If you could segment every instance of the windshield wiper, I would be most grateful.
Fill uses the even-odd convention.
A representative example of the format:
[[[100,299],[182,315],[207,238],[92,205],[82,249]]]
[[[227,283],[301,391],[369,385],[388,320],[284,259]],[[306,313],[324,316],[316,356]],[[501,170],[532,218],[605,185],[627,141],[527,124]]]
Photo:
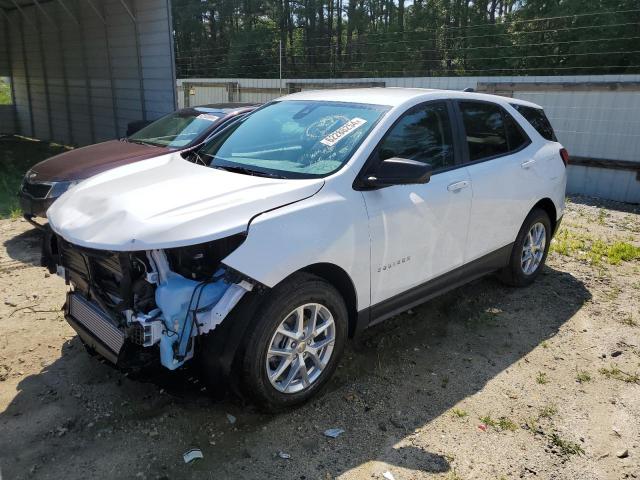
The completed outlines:
[[[158,145],[147,142],[141,140],[137,140],[127,139],[128,144],[129,143],[133,143],[142,145],[150,147],[157,147]]]
[[[254,170],[246,167],[234,166],[229,166],[213,165],[212,168],[222,169],[223,170],[236,173],[254,176],[282,179],[286,179],[286,177],[272,173]]]

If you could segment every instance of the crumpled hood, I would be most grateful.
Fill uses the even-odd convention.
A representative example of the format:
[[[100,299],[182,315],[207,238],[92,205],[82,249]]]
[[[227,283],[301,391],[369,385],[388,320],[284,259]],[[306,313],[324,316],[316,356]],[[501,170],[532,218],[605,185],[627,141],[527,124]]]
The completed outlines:
[[[55,232],[71,243],[89,248],[120,251],[131,251],[170,248],[201,243],[245,231],[253,217],[266,211],[310,197],[320,190],[325,182],[321,179],[301,180],[274,179],[240,174],[193,164],[174,153],[114,169],[86,180],[65,193],[49,208],[47,215],[50,225]]]

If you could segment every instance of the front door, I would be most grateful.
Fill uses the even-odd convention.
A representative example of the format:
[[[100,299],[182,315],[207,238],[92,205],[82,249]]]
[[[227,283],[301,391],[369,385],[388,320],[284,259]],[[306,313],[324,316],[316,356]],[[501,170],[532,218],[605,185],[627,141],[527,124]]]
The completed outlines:
[[[430,102],[414,107],[404,114],[388,132],[376,149],[376,161],[397,157],[430,163],[434,169],[431,179],[427,184],[399,185],[363,192],[369,219],[371,242],[371,304],[375,305],[445,273],[463,264],[471,201],[471,186],[468,172],[465,167],[456,168],[450,110],[446,102]]]

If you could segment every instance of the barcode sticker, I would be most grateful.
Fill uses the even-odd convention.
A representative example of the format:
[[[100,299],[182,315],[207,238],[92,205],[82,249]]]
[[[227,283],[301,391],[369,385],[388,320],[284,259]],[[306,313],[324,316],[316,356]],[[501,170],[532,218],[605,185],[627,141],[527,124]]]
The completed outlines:
[[[219,120],[220,118],[221,117],[209,114],[199,114],[197,118],[199,119],[206,120],[210,122],[215,122]]]
[[[319,142],[328,146],[333,146],[339,142],[343,138],[350,134],[357,129],[366,123],[367,121],[361,118],[356,117],[349,121],[333,132],[328,135],[323,139]]]

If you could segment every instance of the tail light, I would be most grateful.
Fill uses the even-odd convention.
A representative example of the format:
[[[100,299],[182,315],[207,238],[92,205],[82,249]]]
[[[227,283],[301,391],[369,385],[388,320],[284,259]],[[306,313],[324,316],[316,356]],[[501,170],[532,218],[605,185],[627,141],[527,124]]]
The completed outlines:
[[[560,151],[560,155],[565,167],[569,164],[569,154],[567,150],[565,148],[561,148]]]

